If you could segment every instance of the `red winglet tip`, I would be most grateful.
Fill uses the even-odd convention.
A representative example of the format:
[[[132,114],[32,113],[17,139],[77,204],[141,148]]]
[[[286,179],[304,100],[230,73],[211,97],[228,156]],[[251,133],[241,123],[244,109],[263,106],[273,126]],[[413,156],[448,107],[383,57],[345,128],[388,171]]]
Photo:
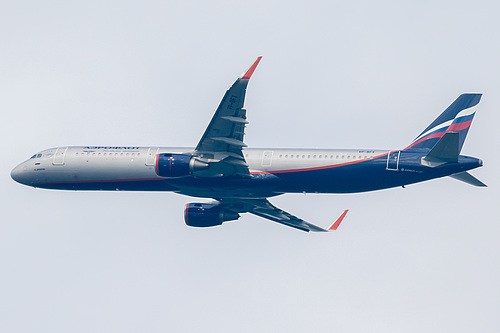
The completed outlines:
[[[262,56],[259,56],[257,59],[247,71],[242,75],[241,79],[250,79],[255,70],[259,63],[262,58]]]
[[[342,221],[346,215],[348,211],[349,210],[345,210],[338,218],[328,229],[329,230],[337,230],[337,229]]]

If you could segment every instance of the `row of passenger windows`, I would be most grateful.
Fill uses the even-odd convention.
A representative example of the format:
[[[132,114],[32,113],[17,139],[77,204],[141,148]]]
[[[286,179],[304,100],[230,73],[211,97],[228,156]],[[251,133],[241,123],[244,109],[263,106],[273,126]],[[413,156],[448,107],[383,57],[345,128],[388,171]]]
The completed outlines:
[[[290,155],[286,154],[286,155],[281,154],[280,153],[279,158],[288,158],[292,159],[293,158],[298,159],[302,158],[303,159],[309,158],[317,159],[315,158],[322,159],[335,159],[347,159],[366,159],[371,158],[370,156],[366,155],[361,155],[357,156],[351,155],[304,155],[297,154],[297,155],[290,154]],[[249,154],[245,154],[245,157],[248,158]]]
[[[362,155],[357,156],[352,155],[300,155],[296,154],[298,155],[289,154],[291,155],[286,154],[286,155],[281,154],[280,153],[279,158],[288,158],[292,159],[293,158],[299,159],[300,158],[304,159],[306,158],[311,159],[309,158],[317,159],[315,158],[322,159],[334,159],[335,156],[335,159],[367,159],[370,157],[366,155],[362,156]]]
[[[80,153],[76,152],[75,155],[78,156],[119,156],[119,155],[121,156],[125,155],[126,156],[140,156],[140,153],[118,153],[119,152],[111,153],[94,153],[96,152],[91,153],[89,152],[85,153]]]

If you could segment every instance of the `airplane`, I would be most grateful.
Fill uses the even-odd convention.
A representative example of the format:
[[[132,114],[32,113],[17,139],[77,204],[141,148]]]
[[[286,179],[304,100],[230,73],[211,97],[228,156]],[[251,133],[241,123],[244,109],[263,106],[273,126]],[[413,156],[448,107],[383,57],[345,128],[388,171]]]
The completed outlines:
[[[398,187],[448,176],[474,186],[487,186],[467,171],[483,166],[482,159],[459,155],[482,95],[477,93],[463,93],[405,148],[398,150],[356,149],[282,149],[274,148],[260,149],[246,148],[244,141],[245,128],[248,123],[244,103],[247,85],[262,57],[258,57],[251,67],[240,76],[227,91],[199,142],[194,148],[170,147],[100,146],[66,146],[48,149],[35,154],[12,170],[11,177],[18,183],[37,188],[62,190],[113,191],[168,191],[194,197],[210,198],[214,201],[190,203],[184,209],[185,224],[192,227],[211,227],[220,225],[224,222],[236,220],[245,212],[304,231],[323,232],[336,230],[348,212],[344,210],[331,226],[323,228],[303,220],[273,205],[268,198],[288,193],[356,193]]]

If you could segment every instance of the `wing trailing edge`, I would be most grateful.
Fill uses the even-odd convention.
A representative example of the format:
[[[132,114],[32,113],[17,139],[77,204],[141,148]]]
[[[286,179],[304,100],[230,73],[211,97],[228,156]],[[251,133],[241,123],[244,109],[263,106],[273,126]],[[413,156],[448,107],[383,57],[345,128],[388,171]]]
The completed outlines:
[[[235,213],[249,213],[287,226],[307,232],[327,232],[337,230],[340,224],[347,214],[348,210],[345,210],[335,221],[329,228],[325,229],[301,219],[273,205],[266,199],[219,199],[220,204],[225,208]]]

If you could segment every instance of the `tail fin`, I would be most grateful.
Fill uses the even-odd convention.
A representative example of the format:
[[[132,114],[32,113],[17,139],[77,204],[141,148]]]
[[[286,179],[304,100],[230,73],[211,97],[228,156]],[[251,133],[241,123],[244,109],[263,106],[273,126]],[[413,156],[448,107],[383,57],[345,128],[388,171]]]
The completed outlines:
[[[458,152],[460,152],[463,145],[476,110],[477,105],[481,98],[482,94],[473,94],[469,93],[460,95],[448,108],[425,129],[405,150],[412,149],[432,149],[444,134],[450,132],[457,132],[459,135],[458,142],[459,148]]]

